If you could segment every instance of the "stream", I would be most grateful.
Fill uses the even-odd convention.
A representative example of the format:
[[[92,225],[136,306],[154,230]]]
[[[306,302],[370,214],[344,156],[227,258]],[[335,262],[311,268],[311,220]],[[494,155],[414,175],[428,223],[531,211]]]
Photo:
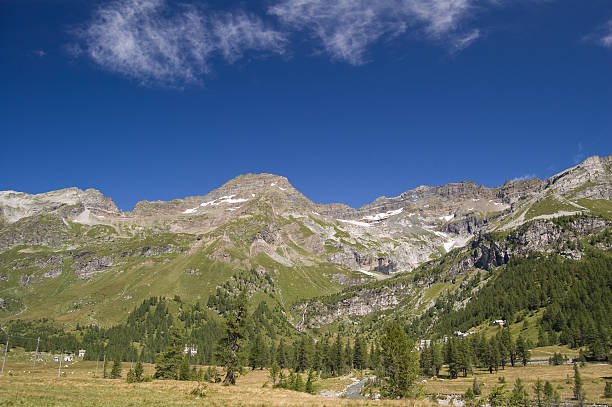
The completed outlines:
[[[356,381],[352,384],[345,388],[346,389],[340,395],[348,399],[361,399],[365,398],[361,395],[361,391],[369,379],[364,379],[360,381]]]

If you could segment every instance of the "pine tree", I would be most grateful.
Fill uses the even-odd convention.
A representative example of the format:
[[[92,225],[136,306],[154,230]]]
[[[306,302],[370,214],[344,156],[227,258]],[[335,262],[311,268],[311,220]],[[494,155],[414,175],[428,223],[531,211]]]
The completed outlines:
[[[507,350],[510,363],[513,368],[516,362],[516,347],[510,333],[509,327],[505,326],[502,330],[501,341],[503,345]]]
[[[287,388],[291,390],[295,390],[296,386],[296,374],[292,371],[291,370],[287,380]]]
[[[473,406],[476,399],[476,397],[471,387],[469,387],[463,397],[465,402],[465,405],[469,407]]]
[[[178,379],[179,368],[183,358],[183,354],[181,348],[181,344],[182,342],[178,333],[176,330],[171,330],[170,335],[170,344],[166,347],[164,351],[157,355],[155,369],[154,377],[160,379],[165,379],[174,380]]]
[[[350,371],[353,367],[353,350],[350,343],[350,340],[347,339],[344,350],[344,358],[343,356],[344,364],[344,369]]]
[[[506,402],[506,396],[505,387],[504,383],[494,387],[491,391],[488,397],[488,400],[491,407],[501,407],[505,406]]]
[[[344,355],[341,337],[338,331],[334,344],[330,348],[331,352],[330,359],[332,362],[332,372],[335,376],[339,376],[341,374],[344,363]]]
[[[524,339],[522,335],[522,334],[517,338],[516,347],[516,353],[518,358],[525,367],[528,363],[530,359],[530,352]]]
[[[509,405],[512,407],[529,407],[529,397],[527,392],[520,378],[517,378],[515,382],[514,387],[510,395],[509,400]]]
[[[459,373],[461,364],[459,351],[458,347],[457,340],[452,338],[447,342],[446,351],[447,357],[446,357],[448,365],[449,373],[450,378],[453,379],[457,378]]]
[[[544,385],[542,381],[538,377],[538,379],[534,385],[533,384],[533,389],[535,394],[536,400],[536,406],[539,407],[544,407],[544,398],[543,400]]]
[[[355,342],[353,353],[353,365],[355,369],[363,370],[366,366],[367,352],[366,348],[365,343],[362,338],[358,336],[355,338]]]
[[[538,328],[538,339],[537,346],[540,347],[547,346],[549,345],[548,341],[548,337],[544,330],[542,326],[540,325]]]
[[[143,381],[143,377],[144,369],[142,364],[139,360],[139,362],[137,362],[134,368],[134,376],[136,381],[139,382]]]
[[[280,370],[280,368],[277,362],[275,362],[277,361],[273,362],[269,372],[270,376],[271,381],[272,379],[273,386],[276,386],[277,378],[279,374]]]
[[[314,385],[315,380],[316,382],[316,376],[313,370],[314,369],[310,369],[308,373],[307,379],[305,387],[305,392],[312,394],[316,393],[315,392]]]
[[[119,358],[115,356],[113,363],[110,376],[111,379],[116,379],[121,377],[121,362]]]
[[[289,362],[287,352],[286,345],[283,338],[281,338],[277,349],[277,355],[276,355],[278,363],[280,367],[280,368],[284,369],[289,367]]]
[[[410,343],[406,334],[402,328],[398,325],[392,325],[387,328],[381,341],[382,355],[382,388],[381,394],[386,397],[393,398],[398,398],[408,397],[414,393],[414,382],[418,376],[419,372],[419,367],[416,353],[411,351],[413,347]]]
[[[293,390],[297,391],[302,392],[305,390],[305,386],[301,375],[300,373],[296,373],[295,375],[295,379],[294,383]]]
[[[546,407],[551,407],[559,404],[559,400],[560,398],[558,394],[549,381],[545,382],[543,394],[544,392],[544,403]]]
[[[430,359],[430,353],[428,348],[423,348],[421,352],[419,360],[419,364],[423,375],[431,375],[430,373],[432,366],[432,362]]]
[[[127,384],[128,383],[132,383],[136,382],[134,371],[133,369],[130,369],[127,374],[126,377]]]
[[[612,398],[612,382],[606,382],[606,384],[604,390],[604,398]]]
[[[474,395],[477,396],[481,395],[482,393],[482,383],[478,382],[475,376],[473,381],[472,388],[471,388]]]
[[[247,298],[246,291],[243,290],[234,303],[232,309],[227,311],[225,320],[226,324],[226,335],[220,342],[218,348],[218,357],[220,361],[226,369],[226,375],[223,381],[225,385],[234,385],[236,382],[236,376],[241,367],[241,360],[242,358],[241,351],[243,347],[243,342],[246,336],[247,314]]]
[[[433,344],[431,347],[433,362],[434,376],[438,376],[440,370],[443,365],[444,361],[444,359],[442,353],[441,348],[439,345]]]
[[[182,360],[179,369],[178,380],[185,381],[191,380],[190,364],[187,355],[185,355]]]
[[[577,400],[580,407],[584,406],[585,396],[585,392],[583,388],[583,382],[577,364],[574,364],[574,384],[573,388],[574,398]]]
[[[375,370],[379,369],[381,364],[380,355],[380,353],[376,344],[377,343],[373,343],[370,349],[370,354],[368,358],[369,362],[369,365],[370,369]]]
[[[257,368],[262,369],[266,363],[267,356],[266,347],[264,340],[261,334],[259,333],[255,335],[255,339],[251,345],[249,357],[249,364],[253,370]]]
[[[472,369],[472,353],[469,344],[467,340],[459,341],[459,368],[463,373],[464,377],[467,377],[468,373],[471,373]]]
[[[296,371],[299,372],[306,371],[310,366],[311,353],[310,340],[305,336],[303,336],[298,346],[296,358]]]

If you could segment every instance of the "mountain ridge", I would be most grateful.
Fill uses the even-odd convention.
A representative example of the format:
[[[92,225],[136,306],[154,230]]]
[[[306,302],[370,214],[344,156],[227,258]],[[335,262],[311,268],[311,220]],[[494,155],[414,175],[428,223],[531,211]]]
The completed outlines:
[[[470,180],[458,181],[436,186],[428,185],[421,185],[415,188],[407,190],[396,196],[388,197],[384,195],[377,197],[374,201],[365,204],[358,208],[354,208],[347,204],[340,202],[324,203],[315,203],[315,205],[328,206],[340,206],[349,208],[357,211],[374,206],[380,201],[419,196],[421,194],[433,191],[450,194],[452,189],[461,189],[463,185],[468,185],[477,190],[491,191],[507,189],[509,185],[516,186],[536,183],[540,184],[550,180],[554,182],[567,173],[583,166],[596,167],[591,164],[602,160],[612,163],[612,155],[602,157],[595,155],[585,159],[583,162],[558,173],[544,180],[536,177],[525,180],[512,181],[507,180],[499,186],[487,187]],[[138,212],[137,207],[147,204],[166,204],[179,201],[191,201],[204,198],[210,198],[220,194],[224,191],[232,191],[233,185],[245,180],[255,178],[260,180],[259,186],[264,187],[263,182],[270,181],[274,184],[278,182],[303,196],[310,201],[290,183],[287,177],[269,173],[247,173],[238,175],[218,187],[203,195],[192,195],[181,198],[175,198],[168,201],[158,200],[152,201],[144,200],[138,201],[130,211],[119,210],[113,202],[114,209],[121,213],[133,213]],[[90,193],[94,193],[112,202],[112,197],[106,197],[100,190],[93,188],[81,189],[77,187],[69,187],[36,194],[12,190],[0,191],[0,202],[11,194],[36,198],[41,198],[70,192],[74,195],[86,195]],[[237,185],[234,189],[241,189]],[[61,197],[58,202],[62,202]]]

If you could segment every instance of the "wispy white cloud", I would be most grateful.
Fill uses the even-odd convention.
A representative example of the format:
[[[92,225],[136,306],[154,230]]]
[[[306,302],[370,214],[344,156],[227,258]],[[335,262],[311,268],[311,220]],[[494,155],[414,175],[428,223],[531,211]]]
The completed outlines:
[[[576,165],[582,162],[586,156],[586,155],[584,151],[583,146],[581,142],[580,141],[577,145],[577,151],[573,158],[573,161],[575,165]]]
[[[168,84],[200,82],[203,75],[208,72],[211,58],[216,54],[221,54],[228,62],[234,62],[248,50],[283,52],[286,40],[283,34],[267,27],[260,18],[243,12],[239,13],[207,14],[197,7],[186,5],[172,6],[164,0],[123,0],[111,2],[96,10],[93,19],[78,34],[82,42],[80,50],[104,68],[134,78],[143,83],[161,83]]]
[[[481,35],[478,29],[464,31],[460,24],[470,17],[475,9],[473,4],[476,0],[379,0],[375,1],[361,0],[280,0],[268,10],[269,14],[277,16],[286,27],[296,30],[310,30],[314,36],[320,40],[325,51],[334,58],[357,65],[365,62],[365,56],[368,46],[386,36],[396,36],[410,29],[425,34],[428,38],[449,43],[453,51],[460,50],[468,46]]]
[[[600,36],[599,41],[603,46],[607,48],[612,49],[612,20],[611,18],[604,26],[601,32]]]
[[[536,178],[536,175],[534,174],[526,174],[521,176],[513,178],[511,181],[511,182],[515,182],[528,180]]]
[[[284,54],[292,32],[308,33],[331,58],[357,65],[367,62],[367,50],[375,43],[384,39],[397,39],[404,35],[424,39],[445,46],[451,53],[460,52],[482,37],[482,31],[473,25],[480,10],[507,4],[498,0],[272,0],[266,16],[261,17],[244,11],[232,12],[210,12],[199,6],[164,0],[111,0],[95,10],[92,19],[76,32],[80,41],[65,48],[74,57],[86,55],[103,68],[133,78],[142,83],[170,84],[199,83],[210,70],[213,59],[220,58],[232,64],[250,51],[259,54]],[[593,38],[603,46],[612,49],[612,19]],[[276,23],[281,29],[273,29],[262,17]]]

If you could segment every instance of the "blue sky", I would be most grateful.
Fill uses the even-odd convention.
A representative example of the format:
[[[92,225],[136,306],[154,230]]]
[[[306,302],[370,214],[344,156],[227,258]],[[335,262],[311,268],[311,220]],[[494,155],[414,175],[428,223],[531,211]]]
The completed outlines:
[[[207,193],[240,173],[267,172],[287,176],[294,186],[316,202],[342,202],[358,207],[382,195],[392,196],[423,184],[436,185],[468,179],[491,187],[518,177],[547,177],[593,154],[612,155],[612,1],[505,0],[296,0],[175,2],[160,0],[0,0],[0,135],[0,188],[35,193],[72,186],[97,188],[127,211],[139,200],[164,200]]]

